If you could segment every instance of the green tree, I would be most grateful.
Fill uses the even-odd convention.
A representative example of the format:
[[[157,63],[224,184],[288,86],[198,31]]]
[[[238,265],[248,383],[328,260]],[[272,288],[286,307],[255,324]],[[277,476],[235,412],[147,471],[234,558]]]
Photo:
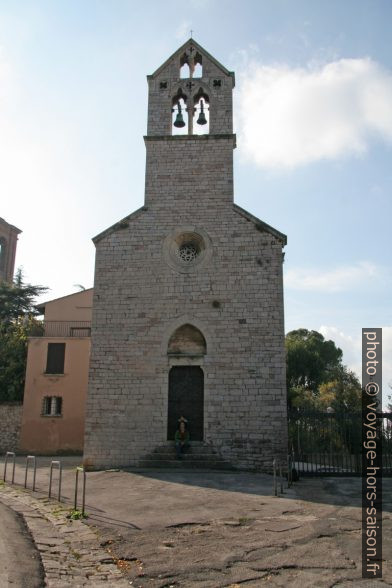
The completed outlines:
[[[315,400],[315,407],[321,410],[326,410],[329,406],[336,412],[342,412],[346,411],[353,412],[360,412],[362,408],[362,392],[361,385],[355,373],[350,370],[345,366],[342,366],[334,372],[333,377],[329,382],[322,383],[319,388],[318,394]]]
[[[325,339],[321,333],[304,329],[299,329],[289,332],[286,336],[287,370],[287,385],[289,406],[300,406],[309,408],[314,405],[314,399],[317,397],[320,385],[334,379],[339,370],[343,370],[342,361],[342,350],[336,346],[333,341]]]
[[[22,401],[24,387],[28,339],[29,335],[38,333],[41,327],[35,317],[40,314],[34,306],[37,296],[47,291],[47,287],[24,284],[22,271],[18,270],[13,283],[0,282],[0,402],[13,401]]]

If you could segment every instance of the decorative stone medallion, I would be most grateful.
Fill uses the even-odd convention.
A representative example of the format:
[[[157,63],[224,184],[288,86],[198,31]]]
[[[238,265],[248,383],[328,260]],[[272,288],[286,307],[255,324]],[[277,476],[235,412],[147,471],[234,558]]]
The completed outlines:
[[[208,261],[212,254],[212,246],[210,238],[205,231],[197,227],[191,226],[182,226],[176,228],[171,234],[166,237],[163,244],[163,255],[166,262],[173,269],[181,273],[190,273],[196,271]]]

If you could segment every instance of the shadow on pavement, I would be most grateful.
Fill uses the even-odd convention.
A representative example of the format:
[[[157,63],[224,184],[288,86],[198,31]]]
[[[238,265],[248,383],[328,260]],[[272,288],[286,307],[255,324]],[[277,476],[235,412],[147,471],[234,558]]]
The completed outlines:
[[[238,492],[263,496],[273,496],[273,477],[267,474],[244,472],[209,472],[182,471],[136,470],[126,469],[125,471],[131,474],[161,481],[231,492]],[[361,507],[362,485],[362,478],[358,477],[326,476],[302,476],[299,481],[294,483],[291,489],[287,489],[287,481],[284,479],[284,494],[279,493],[279,498],[294,499],[300,499],[308,502],[341,506]],[[383,512],[392,512],[392,477],[385,477],[383,481]]]

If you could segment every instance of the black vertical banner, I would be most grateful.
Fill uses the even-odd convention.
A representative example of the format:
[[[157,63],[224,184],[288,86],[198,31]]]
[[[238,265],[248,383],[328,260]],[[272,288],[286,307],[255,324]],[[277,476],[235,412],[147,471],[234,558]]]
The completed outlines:
[[[362,335],[362,578],[382,578],[382,424],[378,414],[382,412],[382,328],[362,328]]]

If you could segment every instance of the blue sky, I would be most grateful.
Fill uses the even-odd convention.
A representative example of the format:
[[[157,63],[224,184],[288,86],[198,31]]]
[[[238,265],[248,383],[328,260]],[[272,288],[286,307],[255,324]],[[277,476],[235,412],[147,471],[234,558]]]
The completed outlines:
[[[50,286],[49,299],[78,290],[73,284],[93,285],[94,247],[90,238],[143,204],[147,94],[146,75],[151,73],[187,39],[192,28],[195,39],[236,75],[234,105],[237,146],[235,153],[235,202],[288,235],[285,265],[285,297],[286,331],[301,327],[320,330],[344,349],[344,361],[358,372],[360,368],[360,335],[362,327],[384,327],[384,381],[392,381],[391,257],[390,232],[392,213],[392,46],[390,39],[392,4],[388,0],[352,1],[189,0],[186,4],[171,0],[119,1],[0,1],[0,216],[21,229],[16,265],[23,266],[27,280]]]

